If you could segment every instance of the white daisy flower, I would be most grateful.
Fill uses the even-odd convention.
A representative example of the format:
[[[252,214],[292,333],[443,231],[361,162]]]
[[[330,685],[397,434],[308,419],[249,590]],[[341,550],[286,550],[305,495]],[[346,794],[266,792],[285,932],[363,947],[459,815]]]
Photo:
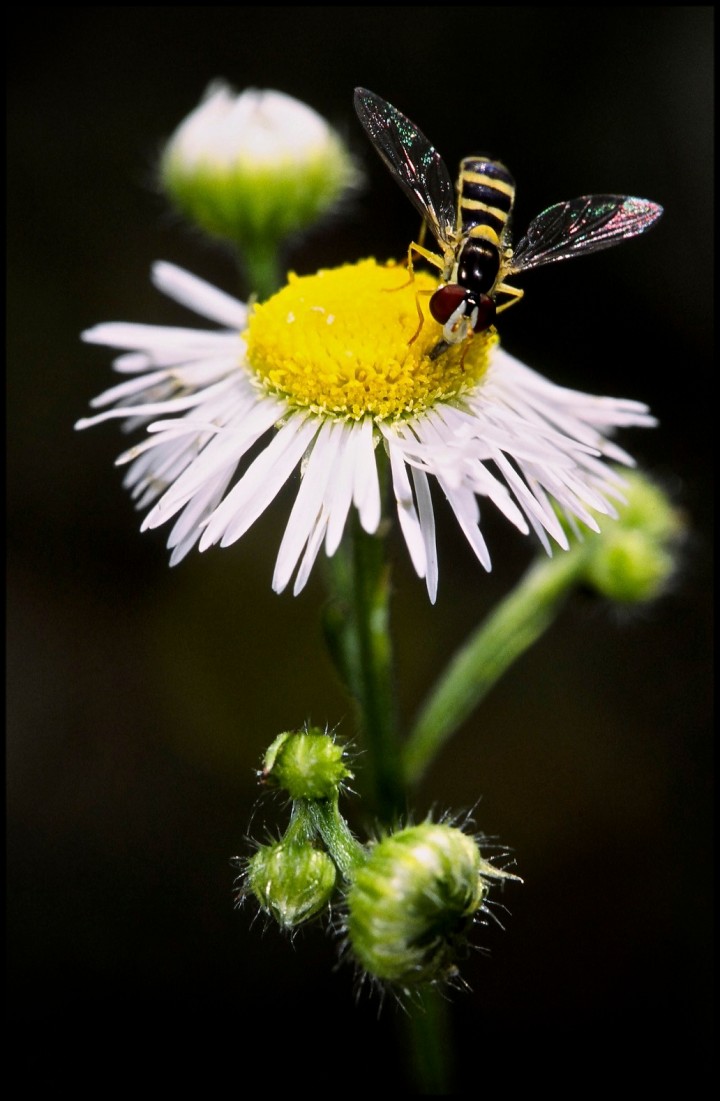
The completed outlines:
[[[439,334],[434,322],[426,320],[416,340],[418,293],[436,286],[431,276],[419,272],[410,284],[405,270],[370,260],[305,277],[291,277],[284,290],[253,309],[167,262],[154,265],[153,281],[160,290],[222,328],[203,330],[125,323],[104,323],[84,333],[85,341],[125,350],[113,365],[127,379],[93,400],[98,413],[77,422],[78,429],[120,417],[129,429],[145,427],[145,438],[117,459],[128,466],[125,482],[145,515],[143,530],[174,521],[168,540],[173,566],[194,547],[231,546],[256,521],[299,468],[299,485],[275,565],[273,588],[281,593],[294,577],[293,593],[302,591],[322,546],[329,557],[337,551],[351,508],[367,533],[376,532],[383,512],[378,468],[387,455],[397,516],[414,567],[434,602],[439,578],[430,479],[437,481],[481,565],[488,571],[492,564],[480,524],[480,500],[487,497],[523,535],[532,529],[549,554],[553,543],[567,549],[569,540],[557,514],[597,532],[597,515],[616,516],[614,502],[623,502],[623,480],[610,462],[633,465],[630,456],[607,437],[618,427],[655,425],[644,403],[594,396],[556,386],[502,350],[492,329],[431,359]]]

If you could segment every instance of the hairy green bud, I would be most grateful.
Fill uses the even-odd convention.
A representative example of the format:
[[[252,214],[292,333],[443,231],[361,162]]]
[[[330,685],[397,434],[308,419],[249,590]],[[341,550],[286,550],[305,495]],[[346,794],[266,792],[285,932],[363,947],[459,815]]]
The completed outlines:
[[[263,763],[262,776],[267,783],[284,789],[292,799],[328,799],[336,796],[344,780],[353,777],[344,760],[345,752],[343,746],[316,727],[300,732],[286,732],[279,735],[267,750]]]
[[[348,907],[347,928],[349,943],[357,962],[375,978],[405,987],[451,978],[457,971],[456,963],[476,914],[482,909],[488,890],[487,877],[509,876],[484,861],[475,840],[454,826],[428,822],[387,835],[373,846],[365,864],[356,871],[347,899]]]
[[[247,872],[248,885],[262,909],[276,920],[285,929],[293,929],[314,916],[328,904],[335,886],[336,872],[334,863],[326,853],[313,848],[310,844],[280,842],[260,847],[248,863]]]

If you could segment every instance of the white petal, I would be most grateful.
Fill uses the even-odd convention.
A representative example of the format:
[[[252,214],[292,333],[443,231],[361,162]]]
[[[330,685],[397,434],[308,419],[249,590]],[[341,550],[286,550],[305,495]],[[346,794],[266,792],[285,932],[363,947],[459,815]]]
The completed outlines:
[[[112,419],[141,415],[146,417],[179,412],[199,405],[214,393],[228,391],[228,382],[224,380],[204,391],[170,399],[166,401],[150,402],[146,404],[112,409],[88,418],[82,418],[74,424],[76,429],[82,429]]]
[[[167,386],[168,375],[166,370],[162,369],[129,380],[118,384],[105,391],[90,402],[91,407],[98,408],[120,401],[127,403],[126,399],[136,397],[136,395],[163,383]]]
[[[201,551],[218,542],[223,546],[227,546],[239,539],[269,505],[295,469],[318,429],[318,423],[312,418],[302,419],[298,416],[279,429],[264,451],[257,457],[210,518],[199,545]]]
[[[321,547],[327,530],[327,514],[323,512],[317,521],[309,537],[306,548],[297,573],[293,588],[293,595],[297,596],[304,588],[309,578],[311,571]]]
[[[183,357],[190,358],[194,352],[202,352],[227,345],[229,339],[237,341],[238,337],[236,333],[227,333],[172,326],[165,326],[124,322],[109,322],[97,325],[83,332],[81,336],[84,342],[129,350],[148,351],[152,349],[181,350]]]
[[[413,497],[412,490],[405,465],[399,450],[391,447],[389,449],[393,487],[401,529],[417,575],[422,578],[426,577],[427,567],[425,551],[425,544]]]
[[[235,469],[243,456],[278,420],[283,410],[275,400],[259,401],[251,411],[244,407],[218,432],[168,491],[146,518],[144,526],[154,528],[172,517],[203,485],[208,480],[228,469]]]
[[[544,507],[536,498],[531,489],[522,479],[505,456],[499,451],[494,457],[494,461],[502,473],[531,523],[534,517],[556,540],[563,549],[567,549],[569,545],[566,535],[554,511],[551,506]]]
[[[194,436],[179,440],[175,438],[153,452],[142,456],[128,469],[123,483],[126,488],[132,488],[132,494],[138,509],[143,509],[152,504],[168,490],[196,456],[207,440],[201,436]],[[141,530],[147,530],[147,516],[141,526]]]
[[[167,547],[173,549],[170,565],[174,565],[184,557],[198,541],[202,533],[205,521],[218,505],[233,475],[233,470],[220,473],[207,483],[187,504],[174,525],[168,538]]]
[[[309,455],[298,493],[291,512],[279,550],[272,585],[275,592],[282,592],[287,585],[308,539],[318,519],[326,487],[331,476],[343,433],[343,425],[339,422],[325,421],[321,426]]]
[[[428,479],[424,472],[411,467],[412,474],[418,506],[419,517],[425,546],[425,554],[427,565],[426,583],[430,601],[434,604],[436,600],[438,583],[438,566],[435,533],[434,514]]]
[[[363,530],[370,534],[374,534],[378,527],[381,516],[381,503],[379,481],[374,450],[373,425],[370,418],[366,418],[361,422],[360,433],[356,454],[357,458],[353,496]]]
[[[478,526],[478,511],[476,499],[471,492],[453,487],[447,484],[444,479],[440,479],[440,484],[444,491],[460,525],[480,563],[488,572],[492,569],[490,556],[484,539]]]
[[[335,487],[327,529],[325,549],[329,558],[336,552],[342,538],[348,513],[352,502],[356,462],[362,427],[357,423],[344,430],[337,471],[334,477]]]
[[[243,337],[233,331],[232,333],[210,333],[204,334],[209,338],[205,344],[196,343],[194,347],[186,349],[164,343],[153,346],[151,350],[126,352],[113,359],[113,368],[117,373],[134,374],[156,368],[166,368],[173,373],[180,368],[184,371],[192,370],[196,372],[198,385],[204,381],[206,374],[212,376],[212,371],[217,371],[227,364],[224,370],[231,370],[244,363],[246,346]]]
[[[473,491],[489,498],[508,520],[516,526],[521,533],[527,534],[529,530],[525,517],[512,500],[506,487],[479,461],[472,463],[468,461],[466,468],[466,483]]]
[[[159,261],[154,264],[152,270],[152,278],[155,285],[164,293],[178,302],[210,320],[215,321],[230,328],[243,329],[247,321],[248,309],[243,303],[201,279],[170,263]]]

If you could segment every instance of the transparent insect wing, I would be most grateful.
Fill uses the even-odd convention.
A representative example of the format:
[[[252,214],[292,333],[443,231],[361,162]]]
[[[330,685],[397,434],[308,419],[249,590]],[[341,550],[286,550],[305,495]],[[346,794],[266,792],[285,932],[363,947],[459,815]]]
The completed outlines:
[[[633,197],[608,195],[590,195],[553,205],[532,221],[525,236],[516,245],[508,273],[517,273],[552,262],[598,251],[644,232],[656,222],[664,211],[662,207],[650,201]]]
[[[382,98],[363,88],[356,88],[354,97],[356,112],[374,147],[414,206],[441,244],[452,245],[454,240],[455,214],[455,199],[454,186],[444,161],[422,132],[403,114]]]

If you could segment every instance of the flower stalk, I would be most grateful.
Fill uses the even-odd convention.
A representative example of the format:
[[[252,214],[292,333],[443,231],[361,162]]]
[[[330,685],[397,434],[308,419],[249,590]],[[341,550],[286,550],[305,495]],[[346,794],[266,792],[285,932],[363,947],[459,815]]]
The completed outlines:
[[[240,266],[245,269],[248,287],[252,288],[254,297],[261,302],[272,296],[282,285],[283,279],[278,251],[274,246],[267,247],[266,242],[258,241],[251,244],[239,243],[238,252]]]
[[[512,591],[458,651],[427,698],[403,748],[403,771],[406,784],[416,785],[445,744],[510,666],[541,637],[558,615],[568,595],[581,584],[604,599],[628,606],[650,602],[664,593],[676,569],[677,547],[684,530],[682,519],[662,490],[637,472],[631,472],[624,477],[625,500],[614,519],[604,520],[598,532],[588,535],[581,543],[575,535],[567,550],[548,559],[538,559]]]
[[[570,591],[582,575],[588,551],[585,545],[579,544],[551,559],[538,560],[530,568],[515,590],[509,595],[459,650],[425,702],[403,749],[403,766],[406,782],[411,785],[418,782],[447,741],[507,670],[551,625]]]
[[[355,517],[347,542],[330,562],[331,599],[325,610],[324,625],[328,646],[346,686],[356,702],[360,732],[367,755],[368,781],[374,808],[381,822],[392,825],[404,812],[406,795],[403,779],[393,679],[392,649],[389,625],[389,605],[390,599],[389,568],[385,559],[385,539],[380,535],[367,535]]]
[[[337,793],[333,798],[308,802],[307,811],[308,815],[331,855],[338,870],[346,882],[351,882],[356,872],[367,860],[367,852],[354,836],[339,811]]]

